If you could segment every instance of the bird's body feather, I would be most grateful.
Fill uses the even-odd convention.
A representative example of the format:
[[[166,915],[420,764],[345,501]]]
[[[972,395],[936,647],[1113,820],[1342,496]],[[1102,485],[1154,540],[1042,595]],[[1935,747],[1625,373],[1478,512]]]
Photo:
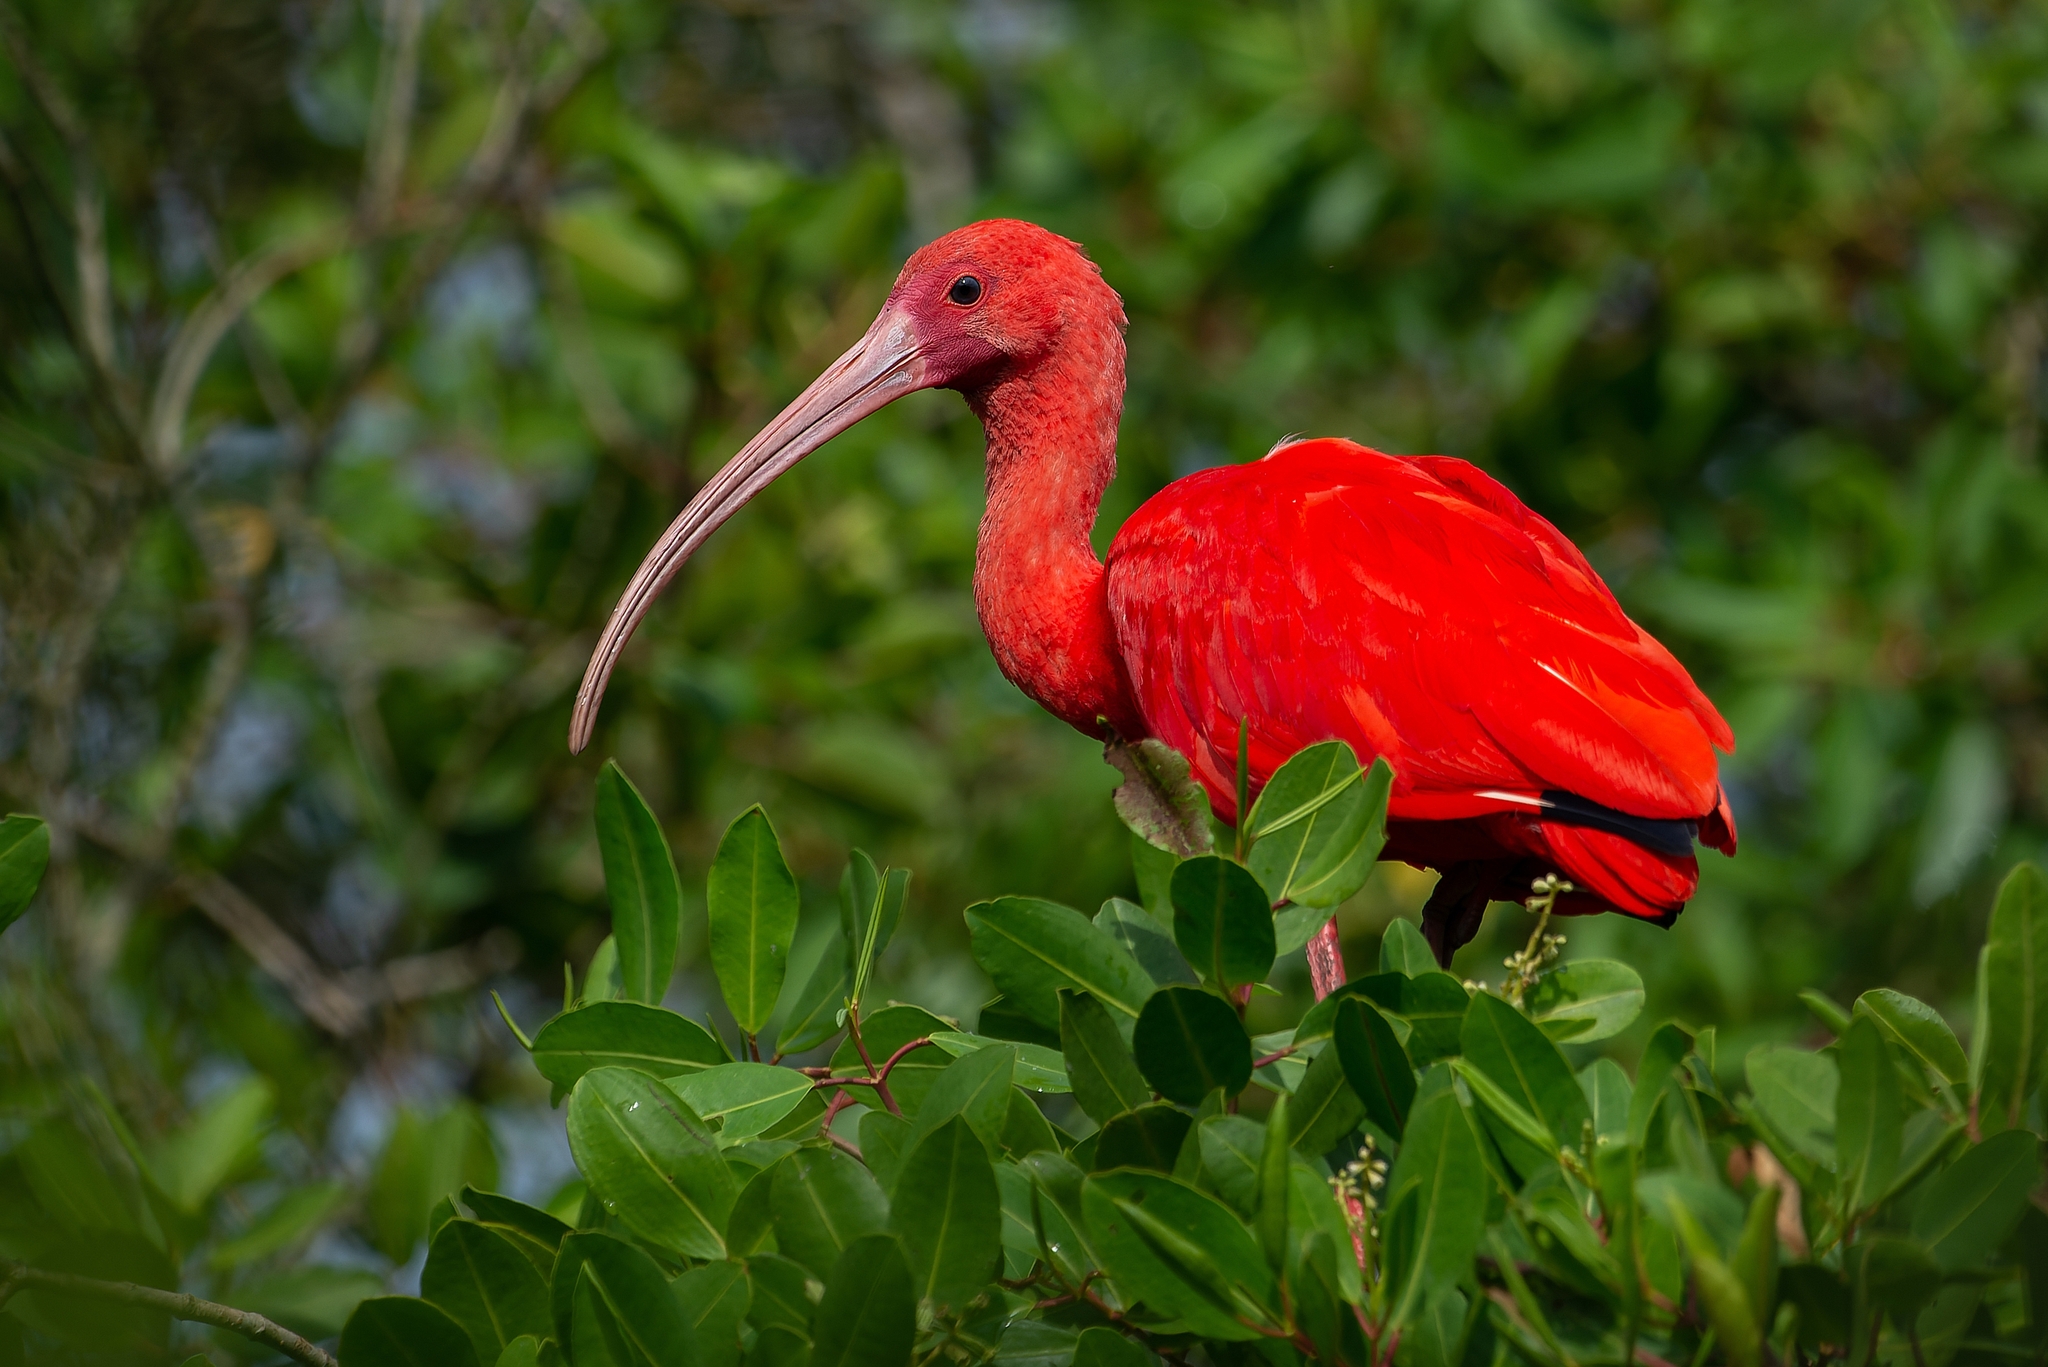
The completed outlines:
[[[1301,746],[1332,737],[1348,741],[1364,762],[1383,754],[1395,770],[1388,855],[1430,864],[1493,861],[1507,897],[1525,862],[1546,860],[1602,905],[1661,919],[1689,897],[1697,874],[1692,854],[1649,848],[1623,818],[1706,823],[1709,842],[1729,846],[1714,751],[1734,746],[1728,726],[1668,652],[1628,618],[1583,556],[1552,526],[1477,468],[1452,458],[1388,456],[1344,440],[1288,443],[1257,463],[1206,470],[1171,485],[1137,511],[1116,536],[1106,560],[1106,602],[1137,710],[1152,733],[1188,755],[1219,812],[1233,820],[1238,721],[1248,719],[1254,786]]]

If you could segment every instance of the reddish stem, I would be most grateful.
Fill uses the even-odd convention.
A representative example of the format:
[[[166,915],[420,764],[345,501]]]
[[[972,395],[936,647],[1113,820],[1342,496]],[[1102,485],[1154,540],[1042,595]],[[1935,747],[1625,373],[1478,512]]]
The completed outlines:
[[[1347,980],[1337,929],[1334,917],[1323,925],[1307,944],[1306,951],[1315,996],[1318,1001],[1326,998]]]

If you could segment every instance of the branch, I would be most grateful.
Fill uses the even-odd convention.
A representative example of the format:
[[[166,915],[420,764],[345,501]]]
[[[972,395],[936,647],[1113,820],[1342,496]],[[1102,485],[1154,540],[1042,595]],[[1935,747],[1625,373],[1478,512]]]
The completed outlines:
[[[336,1359],[306,1339],[263,1316],[183,1294],[135,1284],[46,1271],[16,1263],[0,1262],[6,1273],[0,1276],[0,1305],[18,1290],[31,1289],[118,1302],[143,1307],[178,1319],[222,1328],[275,1349],[306,1367],[339,1367]]]
[[[389,215],[403,176],[416,100],[420,42],[425,8],[421,0],[386,0],[384,7],[385,42],[380,63],[372,131],[366,157],[360,214],[367,223],[380,223]]]

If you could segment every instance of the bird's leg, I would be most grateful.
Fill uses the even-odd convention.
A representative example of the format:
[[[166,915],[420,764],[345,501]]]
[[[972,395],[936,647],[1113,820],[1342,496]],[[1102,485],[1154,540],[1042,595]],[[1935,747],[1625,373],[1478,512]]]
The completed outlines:
[[[1515,861],[1466,861],[1446,867],[1422,912],[1422,931],[1440,966],[1448,970],[1454,953],[1477,934],[1493,889]]]

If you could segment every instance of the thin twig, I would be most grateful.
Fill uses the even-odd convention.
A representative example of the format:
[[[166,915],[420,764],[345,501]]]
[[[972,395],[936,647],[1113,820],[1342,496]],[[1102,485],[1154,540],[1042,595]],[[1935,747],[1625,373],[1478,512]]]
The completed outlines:
[[[38,1289],[61,1295],[81,1296],[139,1306],[179,1319],[225,1329],[275,1349],[307,1367],[339,1367],[335,1358],[304,1338],[261,1315],[174,1292],[123,1282],[108,1281],[63,1273],[50,1272],[14,1263],[0,1263],[8,1269],[0,1284],[0,1305],[8,1294],[24,1289]]]

